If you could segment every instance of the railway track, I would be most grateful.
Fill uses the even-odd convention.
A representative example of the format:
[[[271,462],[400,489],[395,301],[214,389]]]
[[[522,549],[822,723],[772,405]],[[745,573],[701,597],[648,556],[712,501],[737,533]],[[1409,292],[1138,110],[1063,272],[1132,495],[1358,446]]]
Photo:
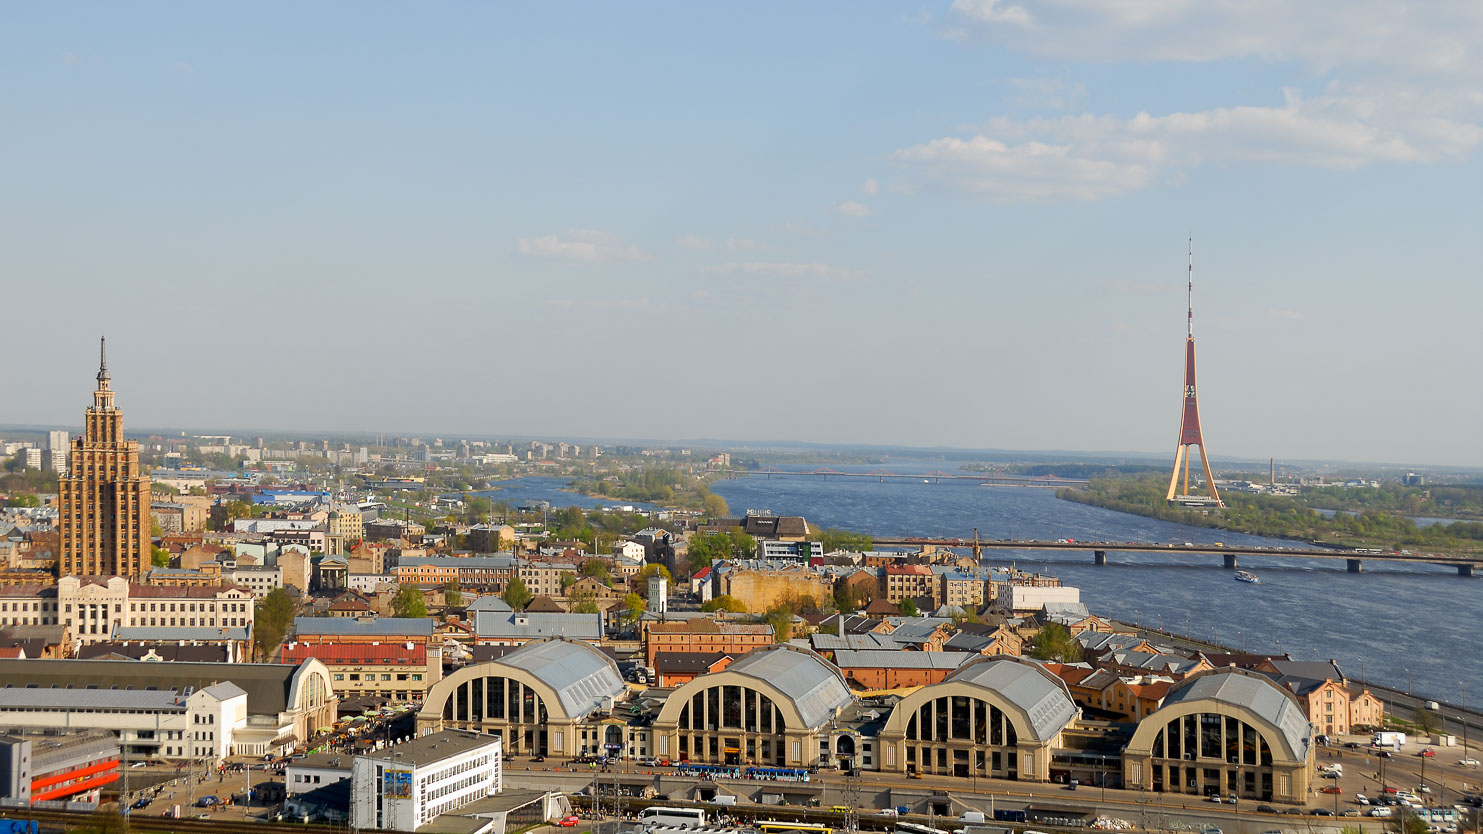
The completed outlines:
[[[130,815],[126,829],[144,832],[161,832],[165,834],[269,834],[275,832],[292,832],[344,830],[344,826],[314,824],[183,818],[177,819],[159,816],[144,816]],[[123,820],[113,811],[92,812],[5,808],[0,810],[0,818],[18,820],[35,820],[41,828],[68,831],[84,827],[109,834],[120,834],[125,830]],[[361,829],[368,834],[372,834],[373,829]]]

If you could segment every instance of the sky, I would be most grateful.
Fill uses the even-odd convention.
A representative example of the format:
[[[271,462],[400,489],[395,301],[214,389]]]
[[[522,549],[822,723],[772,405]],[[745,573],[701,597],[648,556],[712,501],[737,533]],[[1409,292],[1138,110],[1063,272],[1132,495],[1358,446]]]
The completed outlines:
[[[0,4],[0,347],[11,383],[0,401],[0,424],[80,426],[104,333],[126,427],[809,442],[1174,453],[1182,391],[1188,238],[1192,238],[1202,421],[1212,455],[1483,466],[1483,3],[1376,0],[964,0],[916,3],[814,3]]]

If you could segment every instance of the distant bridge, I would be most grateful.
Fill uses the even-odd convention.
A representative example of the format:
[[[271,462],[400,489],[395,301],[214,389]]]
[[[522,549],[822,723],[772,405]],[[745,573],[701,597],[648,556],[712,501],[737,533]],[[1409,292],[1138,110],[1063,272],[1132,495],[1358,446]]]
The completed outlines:
[[[723,469],[718,471],[723,474],[737,476],[792,477],[828,477],[874,479],[883,482],[888,479],[917,480],[935,483],[943,481],[973,481],[988,485],[1051,488],[1087,485],[1088,479],[1065,478],[1052,475],[1032,476],[962,473],[938,471],[916,474],[910,474],[877,469],[867,472],[844,472],[826,468],[803,471],[766,468],[754,470]]]
[[[1455,568],[1459,576],[1472,577],[1476,570],[1483,570],[1483,556],[1465,556],[1429,553],[1408,553],[1374,550],[1345,550],[1308,547],[1298,548],[1279,548],[1215,544],[1169,544],[1165,543],[1056,540],[1023,540],[909,537],[900,538],[872,537],[873,545],[880,547],[912,547],[931,546],[972,550],[977,554],[984,550],[1051,550],[1092,552],[1094,564],[1107,565],[1109,552],[1130,552],[1164,554],[1191,554],[1223,557],[1224,567],[1235,570],[1239,556],[1257,556],[1273,558],[1344,560],[1350,573],[1361,573],[1365,561],[1437,565]]]

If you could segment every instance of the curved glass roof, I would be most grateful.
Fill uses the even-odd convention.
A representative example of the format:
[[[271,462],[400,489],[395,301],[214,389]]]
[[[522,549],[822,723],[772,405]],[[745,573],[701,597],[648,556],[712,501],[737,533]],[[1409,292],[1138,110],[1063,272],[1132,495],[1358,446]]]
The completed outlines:
[[[581,718],[602,706],[607,699],[616,698],[625,692],[625,686],[614,661],[588,644],[558,639],[528,643],[491,663],[525,671],[555,690],[562,707],[569,717]]]
[[[1076,718],[1078,710],[1064,683],[1036,664],[1008,659],[997,659],[984,662],[970,663],[948,677],[947,681],[961,681],[994,691],[1005,700],[1025,711],[1029,718],[1031,732],[1036,741],[1045,742],[1050,740]]]

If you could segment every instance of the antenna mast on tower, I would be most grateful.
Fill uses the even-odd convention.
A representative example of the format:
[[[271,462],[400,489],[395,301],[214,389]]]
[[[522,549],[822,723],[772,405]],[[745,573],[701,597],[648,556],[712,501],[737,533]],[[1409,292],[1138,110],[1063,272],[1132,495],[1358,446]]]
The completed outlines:
[[[1179,442],[1166,498],[1171,503],[1183,506],[1224,507],[1214,482],[1201,430],[1197,396],[1192,294],[1193,278],[1192,234],[1188,241],[1187,328],[1184,398]],[[1208,496],[1193,496],[1190,491],[1191,447],[1198,447]],[[1176,490],[1179,485],[1181,465],[1184,469],[1183,490],[1176,497]]]

